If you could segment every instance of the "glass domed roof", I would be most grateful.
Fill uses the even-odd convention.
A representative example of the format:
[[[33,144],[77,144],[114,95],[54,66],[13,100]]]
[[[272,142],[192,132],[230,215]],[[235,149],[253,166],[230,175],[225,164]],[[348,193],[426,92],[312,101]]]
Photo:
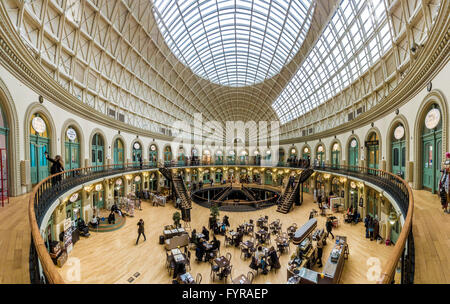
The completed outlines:
[[[283,1],[255,0],[212,0],[178,1],[154,0],[154,6],[153,11],[160,30],[168,46],[181,62],[188,66],[197,75],[214,83],[226,86],[239,87],[251,85],[261,82],[277,74],[296,54],[303,42],[310,26],[313,12],[312,0]]]

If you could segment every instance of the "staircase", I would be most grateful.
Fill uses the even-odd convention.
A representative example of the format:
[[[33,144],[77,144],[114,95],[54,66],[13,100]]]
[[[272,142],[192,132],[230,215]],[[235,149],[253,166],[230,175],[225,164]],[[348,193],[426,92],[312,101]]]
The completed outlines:
[[[230,186],[227,187],[223,189],[224,190],[220,192],[211,200],[216,201],[221,201],[229,194],[232,189],[232,187]]]
[[[299,199],[300,189],[300,185],[306,181],[314,172],[314,170],[310,168],[306,168],[308,169],[303,170],[299,177],[295,178],[293,185],[287,184],[286,188],[278,204],[277,211],[285,214],[289,212],[293,206],[294,202]]]
[[[241,189],[244,194],[248,197],[250,201],[255,201],[257,200],[256,197],[252,191],[247,188],[243,185],[242,184],[242,189]]]
[[[173,192],[176,198],[180,198],[181,202],[181,209],[186,209],[184,210],[190,209],[192,208],[192,204],[191,199],[186,188],[183,178],[181,176],[173,175],[171,170],[166,168],[167,167],[159,167],[159,170],[163,176],[167,179],[172,182],[172,186]]]

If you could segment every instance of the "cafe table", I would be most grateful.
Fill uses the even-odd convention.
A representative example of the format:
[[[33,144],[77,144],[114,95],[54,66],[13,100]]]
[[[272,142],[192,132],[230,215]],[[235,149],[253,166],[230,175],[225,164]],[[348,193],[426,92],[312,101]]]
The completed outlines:
[[[214,262],[220,267],[218,268],[223,268],[227,267],[230,263],[230,261],[226,259],[226,257],[224,256],[220,256],[222,257],[219,257],[215,259],[214,258]]]
[[[251,284],[250,282],[244,274],[242,274],[232,280],[233,284]]]
[[[175,248],[171,250],[172,255],[182,254],[181,250],[179,248]]]
[[[194,278],[192,276],[189,272],[186,272],[186,273],[179,275],[180,283],[185,284],[194,284],[195,282]]]

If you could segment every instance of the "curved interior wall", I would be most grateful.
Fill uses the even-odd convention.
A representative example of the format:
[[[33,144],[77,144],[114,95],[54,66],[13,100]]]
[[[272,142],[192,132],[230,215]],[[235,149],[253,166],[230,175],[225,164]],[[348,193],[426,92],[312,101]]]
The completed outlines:
[[[103,126],[101,121],[93,121],[86,117],[80,117],[57,106],[47,99],[39,105],[39,94],[27,86],[0,65],[0,78],[3,83],[2,88],[2,96],[9,94],[9,99],[1,97],[1,103],[3,110],[8,102],[17,115],[8,115],[9,119],[18,120],[7,122],[11,126],[16,126],[16,134],[10,134],[13,145],[9,150],[9,170],[16,173],[16,178],[10,181],[10,195],[15,196],[25,193],[31,189],[31,184],[26,177],[20,175],[22,163],[30,160],[28,143],[29,125],[28,119],[31,115],[33,110],[41,110],[48,115],[49,123],[53,128],[50,141],[52,155],[63,155],[64,127],[68,125],[68,121],[75,122],[79,129],[81,141],[80,145],[81,153],[80,166],[84,167],[91,164],[91,142],[93,134],[98,131],[105,136],[105,164],[113,163],[113,151],[114,147],[113,138],[120,136],[124,142],[125,162],[131,162],[132,156],[132,145],[139,134],[131,134],[123,131],[118,136],[118,130]],[[334,137],[320,138],[325,148],[325,161],[330,164],[332,157],[332,144],[336,141],[341,143],[339,159],[341,164],[348,164],[348,140],[353,135],[359,139],[359,164],[363,166],[367,165],[366,150],[363,142],[367,140],[369,131],[376,130],[380,136],[379,168],[391,171],[391,167],[387,162],[390,148],[388,144],[387,137],[391,127],[391,122],[401,117],[406,123],[407,147],[406,179],[416,189],[421,188],[420,169],[417,160],[421,160],[420,151],[420,136],[419,131],[424,115],[425,107],[430,103],[434,102],[440,105],[443,117],[442,134],[442,155],[444,156],[449,147],[447,130],[449,126],[448,113],[450,90],[448,83],[450,76],[450,67],[448,62],[432,81],[432,88],[430,92],[425,87],[398,109],[399,114],[391,113],[378,120],[373,121],[373,125],[364,125],[350,132],[338,134]],[[150,145],[156,143],[158,150],[158,159],[163,160],[163,148],[170,144],[172,151],[172,159],[176,160],[178,147],[175,143],[143,136],[139,136],[143,152],[143,160],[148,161]],[[312,158],[316,157],[316,148],[319,143],[318,139],[305,142],[299,142],[294,145],[297,151],[297,156],[302,154],[302,147],[306,144],[311,148]],[[290,153],[292,144],[282,145],[285,150],[286,159]],[[190,145],[184,144],[185,151],[190,151]],[[201,147],[197,147],[200,155],[202,155]],[[216,151],[211,151],[213,156]]]

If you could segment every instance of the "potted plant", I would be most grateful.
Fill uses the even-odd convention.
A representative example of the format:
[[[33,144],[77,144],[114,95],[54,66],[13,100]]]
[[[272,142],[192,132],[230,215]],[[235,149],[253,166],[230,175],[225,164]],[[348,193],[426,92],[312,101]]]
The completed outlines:
[[[212,205],[210,208],[209,228],[212,229],[216,223],[219,216],[219,207],[216,205]]]
[[[172,218],[174,222],[174,224],[176,228],[180,227],[181,214],[178,211],[174,213]]]

